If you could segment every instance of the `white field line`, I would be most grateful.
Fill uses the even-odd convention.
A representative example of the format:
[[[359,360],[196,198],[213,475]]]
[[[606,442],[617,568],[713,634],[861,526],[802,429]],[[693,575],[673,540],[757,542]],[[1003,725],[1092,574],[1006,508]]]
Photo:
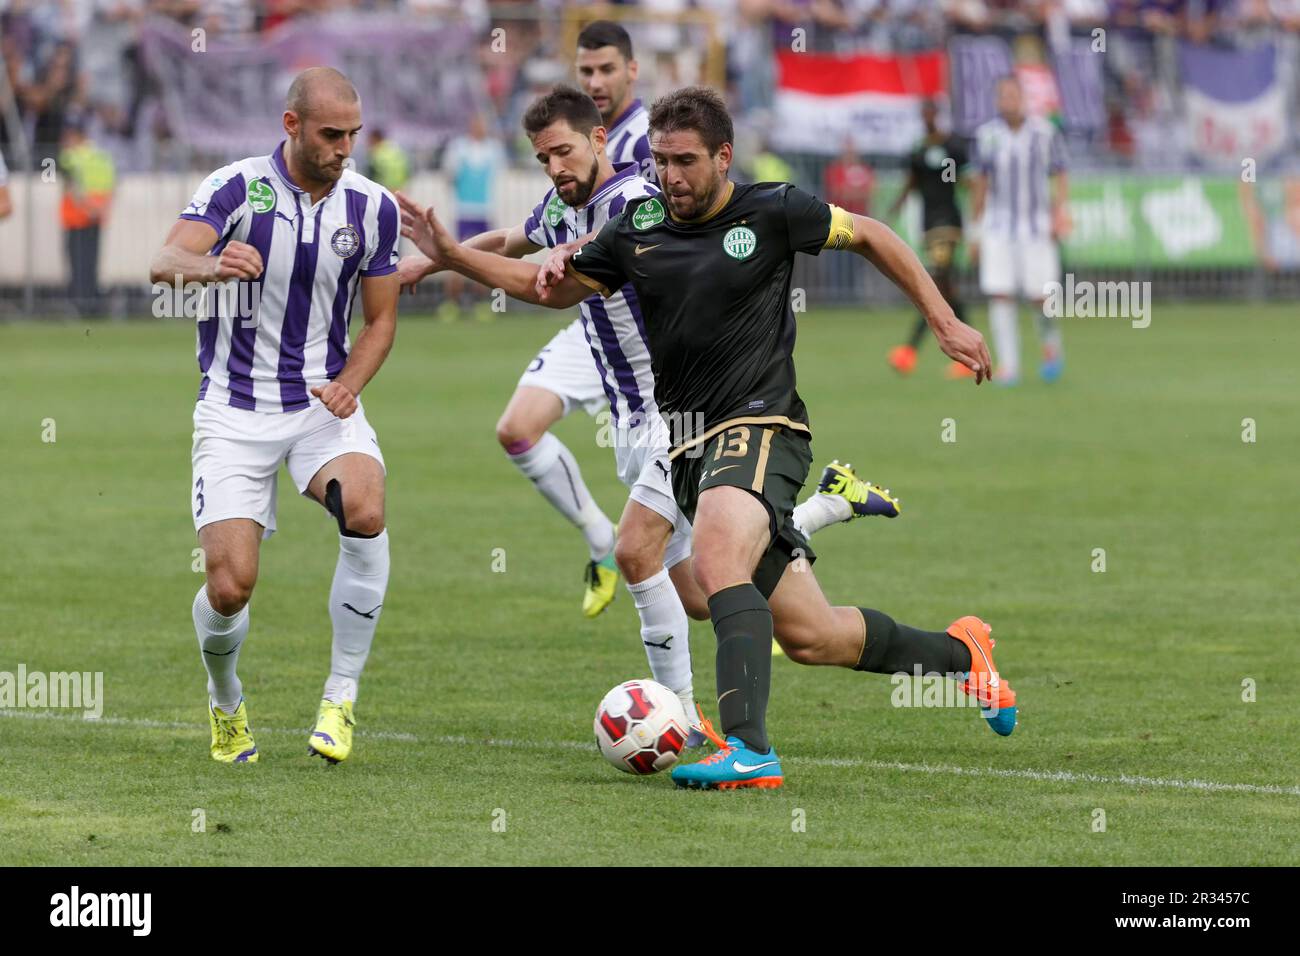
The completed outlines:
[[[787,755],[782,758],[793,764],[839,768],[878,770],[957,776],[1013,779],[1074,784],[1093,784],[1132,787],[1150,787],[1224,793],[1274,794],[1300,797],[1300,787],[1269,784],[1225,783],[1195,779],[1162,778],[1127,774],[1106,775],[1062,770],[1054,771],[993,767],[975,768],[946,765],[845,758],[792,757]],[[445,745],[487,746],[536,751],[596,751],[595,744],[568,740],[532,741],[501,738],[478,738],[459,735],[435,735],[424,738],[409,733],[357,729],[357,735],[368,738],[413,743],[424,741]],[[153,729],[197,731],[207,729],[196,723],[135,718],[105,717],[87,720],[77,715],[42,711],[0,709],[0,717],[55,720],[78,723]],[[306,735],[310,728],[281,728],[254,726],[254,733]]]

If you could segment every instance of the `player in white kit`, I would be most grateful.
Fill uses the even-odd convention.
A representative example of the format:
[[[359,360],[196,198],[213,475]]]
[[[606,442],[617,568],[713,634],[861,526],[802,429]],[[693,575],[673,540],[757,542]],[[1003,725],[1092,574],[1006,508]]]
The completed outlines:
[[[336,763],[351,754],[357,684],[373,640],[389,577],[389,548],[384,516],[385,468],[375,433],[367,421],[358,395],[382,365],[394,339],[399,285],[396,276],[397,205],[391,193],[345,166],[361,126],[361,101],[347,77],[328,67],[301,72],[290,87],[283,119],[286,138],[270,155],[245,159],[218,170],[201,185],[150,266],[154,283],[209,282],[211,312],[198,323],[198,358],[202,379],[194,414],[192,514],[204,555],[206,580],[193,601],[193,619],[208,677],[211,757],[232,764],[258,761],[236,664],[249,627],[248,603],[257,578],[260,541],[274,531],[278,467],[285,463],[297,490],[322,504],[338,520],[340,552],[328,605],[334,633],[331,662],[308,751]],[[359,290],[366,324],[352,346],[348,335],[353,299]],[[223,282],[230,295],[212,295],[214,284]]]
[[[979,238],[971,244],[971,253],[979,259],[981,291],[990,298],[989,317],[998,369],[994,381],[1009,385],[1018,382],[1020,373],[1017,298],[1033,303],[1043,350],[1042,378],[1049,383],[1059,378],[1063,369],[1063,346],[1059,318],[1045,314],[1043,307],[1048,285],[1060,281],[1060,264],[1057,244],[1069,231],[1065,158],[1060,132],[1044,118],[1026,116],[1019,79],[1006,75],[996,84],[996,100],[999,116],[977,129],[974,146],[972,212]]]

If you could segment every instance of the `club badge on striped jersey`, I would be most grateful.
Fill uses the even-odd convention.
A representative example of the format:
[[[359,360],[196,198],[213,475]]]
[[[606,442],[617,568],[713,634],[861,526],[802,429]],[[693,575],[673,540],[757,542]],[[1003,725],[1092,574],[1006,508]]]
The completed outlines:
[[[748,227],[738,226],[729,230],[723,237],[723,243],[724,249],[728,255],[737,260],[744,260],[752,254],[757,244],[756,234]]]
[[[544,216],[547,223],[553,228],[557,226],[563,219],[567,208],[567,206],[558,194],[555,194],[549,202],[544,212]]]
[[[276,206],[276,194],[274,188],[264,180],[253,179],[248,182],[246,195],[248,203],[255,213],[261,214],[269,212]]]
[[[336,230],[330,240],[331,249],[342,258],[348,258],[357,252],[360,246],[360,238],[358,232],[350,225],[345,225]]]

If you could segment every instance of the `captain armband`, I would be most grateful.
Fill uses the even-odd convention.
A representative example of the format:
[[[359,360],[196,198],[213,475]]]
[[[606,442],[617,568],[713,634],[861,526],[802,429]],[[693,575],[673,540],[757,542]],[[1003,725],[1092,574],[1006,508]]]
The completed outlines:
[[[824,248],[833,249],[846,249],[851,243],[854,236],[853,215],[840,207],[830,204],[831,217],[830,228]]]

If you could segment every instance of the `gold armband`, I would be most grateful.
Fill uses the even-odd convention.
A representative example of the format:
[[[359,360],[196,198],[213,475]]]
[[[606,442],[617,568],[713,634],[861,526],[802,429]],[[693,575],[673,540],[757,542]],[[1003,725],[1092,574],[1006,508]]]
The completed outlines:
[[[831,218],[829,233],[823,248],[838,249],[847,248],[854,238],[853,215],[840,207],[830,204]]]

